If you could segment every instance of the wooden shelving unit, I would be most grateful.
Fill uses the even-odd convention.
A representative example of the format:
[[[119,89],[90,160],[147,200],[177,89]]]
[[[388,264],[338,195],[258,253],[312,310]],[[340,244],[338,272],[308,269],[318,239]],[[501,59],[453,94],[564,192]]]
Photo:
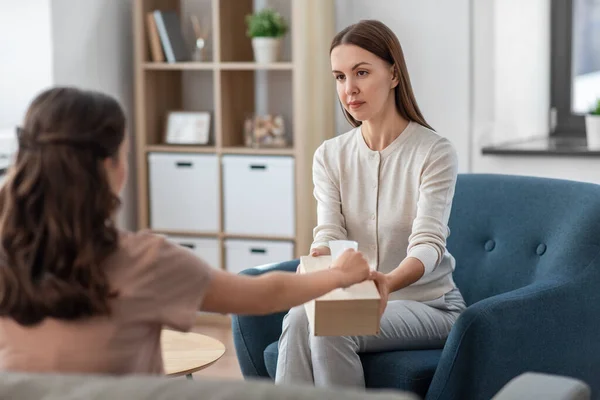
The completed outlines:
[[[188,153],[204,153],[211,154],[219,152],[216,147],[208,146],[186,145],[172,145],[167,144],[163,145],[147,145],[145,149],[146,152],[165,152]]]
[[[205,70],[228,70],[232,71],[257,70],[280,70],[284,71],[289,70],[293,70],[293,62],[282,62],[266,64],[257,64],[253,62],[226,62],[222,63],[204,62],[180,62],[176,63],[156,62],[147,62],[143,64],[143,69],[148,70],[168,70],[191,71],[196,70],[200,71]]]
[[[250,39],[246,37],[245,16],[253,11],[255,6],[252,0],[134,0],[135,77],[135,133],[137,168],[138,214],[138,229],[152,228],[150,217],[149,173],[148,156],[154,153],[173,153],[187,156],[193,154],[212,154],[220,159],[230,155],[243,155],[269,157],[290,157],[294,159],[295,223],[296,231],[294,236],[235,235],[224,232],[223,200],[223,171],[219,161],[219,231],[185,230],[155,230],[158,233],[189,238],[212,238],[218,240],[220,247],[220,267],[226,266],[224,243],[229,239],[293,242],[295,257],[308,253],[316,218],[315,202],[312,193],[312,157],[317,146],[325,139],[335,135],[334,116],[335,94],[329,66],[328,44],[334,33],[334,0],[279,0],[272,5],[276,8],[282,6],[284,15],[290,24],[282,61],[269,64],[254,63]],[[210,16],[211,34],[206,62],[152,62],[146,24],[146,14],[156,9],[163,10],[178,10],[184,31],[190,31],[189,14]],[[268,85],[273,76],[277,85],[284,85],[288,102],[282,104],[291,104],[286,123],[286,130],[291,137],[291,148],[249,148],[244,146],[243,121],[247,115],[256,112],[256,94],[266,79]],[[178,110],[195,111],[209,111],[211,115],[211,132],[209,146],[164,144],[165,120],[169,112]]]

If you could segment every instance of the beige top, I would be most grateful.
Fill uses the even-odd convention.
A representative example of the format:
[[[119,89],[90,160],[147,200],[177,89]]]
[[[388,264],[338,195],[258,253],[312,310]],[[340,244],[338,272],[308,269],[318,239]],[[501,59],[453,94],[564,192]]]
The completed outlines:
[[[447,225],[451,209],[457,174],[457,153],[449,140],[415,122],[410,122],[406,129],[384,151],[373,151],[365,143],[360,127],[324,142],[315,152],[313,167],[314,194],[317,201],[318,222],[314,232],[314,241],[311,247],[327,246],[330,240],[350,239],[358,242],[360,251],[364,253],[371,266],[384,273],[392,272],[407,256],[418,258],[425,266],[425,275],[408,287],[390,294],[390,300],[405,299],[424,301],[437,299],[455,287],[452,276],[456,261],[446,249],[446,239],[450,232]]]
[[[204,294],[211,278],[211,269],[189,250],[172,243],[160,236],[143,232],[139,233],[122,233],[118,250],[105,261],[106,270],[113,289],[117,289],[121,295],[112,302],[112,315],[71,322],[47,319],[36,327],[24,327],[7,318],[0,318],[0,370],[44,372],[99,373],[118,374],[143,373],[158,374],[164,373],[160,342],[162,326],[182,331],[188,331],[193,325]]]

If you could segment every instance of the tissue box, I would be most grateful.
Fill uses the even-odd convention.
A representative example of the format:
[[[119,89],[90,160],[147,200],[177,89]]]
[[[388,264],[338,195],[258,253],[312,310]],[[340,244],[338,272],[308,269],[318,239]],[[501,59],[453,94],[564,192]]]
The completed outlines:
[[[374,281],[365,281],[343,289],[336,289],[304,305],[312,334],[316,336],[351,336],[374,335],[379,332],[380,324],[379,310],[380,296]],[[300,273],[307,273],[329,268],[331,263],[331,256],[312,257],[303,255],[300,262]]]

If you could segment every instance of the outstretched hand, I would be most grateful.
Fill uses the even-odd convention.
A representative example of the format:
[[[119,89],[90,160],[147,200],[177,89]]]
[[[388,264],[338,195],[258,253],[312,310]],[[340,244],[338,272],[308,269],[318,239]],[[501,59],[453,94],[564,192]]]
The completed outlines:
[[[370,275],[370,269],[367,261],[362,253],[353,249],[346,249],[331,265],[331,269],[339,271],[342,278],[341,283],[341,287],[345,288],[369,279]]]
[[[387,306],[389,295],[389,281],[387,275],[384,274],[378,271],[371,271],[370,275],[370,279],[374,281],[381,297],[379,311],[380,318],[381,318]]]

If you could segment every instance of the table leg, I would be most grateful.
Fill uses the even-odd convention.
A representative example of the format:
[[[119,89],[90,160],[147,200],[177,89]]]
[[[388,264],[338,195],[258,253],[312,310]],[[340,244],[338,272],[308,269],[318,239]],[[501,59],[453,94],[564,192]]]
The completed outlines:
[[[192,380],[194,379],[192,375],[193,374],[187,374],[186,377],[188,380]]]

